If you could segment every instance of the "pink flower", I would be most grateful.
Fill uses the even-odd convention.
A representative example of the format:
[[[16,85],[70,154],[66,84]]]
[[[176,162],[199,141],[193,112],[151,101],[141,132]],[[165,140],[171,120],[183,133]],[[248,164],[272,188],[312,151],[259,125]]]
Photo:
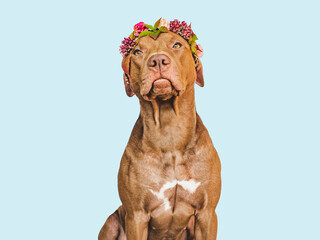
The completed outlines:
[[[201,58],[203,56],[204,52],[202,46],[200,44],[196,44],[195,49],[197,50],[197,54],[196,54],[198,58]]]
[[[129,54],[129,53],[133,48],[135,45],[135,41],[129,37],[130,38],[124,38],[123,42],[122,40],[122,45],[120,47],[120,53],[123,57]]]
[[[159,26],[159,28],[162,27],[162,26],[167,28],[168,30],[170,26],[170,23],[165,19],[161,18],[159,24],[158,28]]]
[[[138,37],[142,31],[148,30],[148,28],[144,26],[144,22],[140,22],[134,25],[134,31],[135,29],[134,34],[137,38]]]
[[[134,30],[139,29],[137,28],[142,28],[144,26],[144,22],[140,22],[134,25]]]
[[[171,31],[178,34],[188,41],[191,36],[193,35],[193,31],[192,30],[187,24],[185,21],[183,21],[180,23],[176,18],[175,20],[170,22],[169,29]]]

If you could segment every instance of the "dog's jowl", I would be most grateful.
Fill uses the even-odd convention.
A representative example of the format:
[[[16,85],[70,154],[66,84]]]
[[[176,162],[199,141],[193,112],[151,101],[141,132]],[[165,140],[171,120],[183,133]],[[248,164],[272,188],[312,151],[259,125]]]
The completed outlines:
[[[122,204],[106,221],[99,234],[99,240],[123,239],[132,240],[145,240],[168,239],[187,240],[192,239],[203,240],[215,240],[217,235],[217,218],[215,210],[219,200],[221,187],[220,168],[220,160],[207,131],[196,111],[194,90],[196,84],[204,86],[202,66],[200,59],[203,51],[200,45],[196,43],[197,37],[186,23],[176,20],[169,22],[161,18],[153,25],[148,25],[141,22],[134,26],[134,32],[122,42],[120,50],[123,57],[122,65],[125,89],[128,96],[137,95],[140,105],[140,113],[122,157],[118,177],[118,186],[119,194]]]

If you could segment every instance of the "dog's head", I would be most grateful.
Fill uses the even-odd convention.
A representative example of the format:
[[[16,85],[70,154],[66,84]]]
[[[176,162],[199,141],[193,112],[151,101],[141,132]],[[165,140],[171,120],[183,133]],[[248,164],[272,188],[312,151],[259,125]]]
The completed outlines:
[[[175,33],[168,31],[161,34],[155,39],[148,35],[140,37],[136,40],[135,46],[128,55],[124,56],[122,63],[122,67],[124,72],[124,82],[127,95],[132,97],[135,93],[139,98],[150,101],[156,98],[160,100],[167,100],[175,96],[179,96],[196,82],[200,87],[204,85],[202,65],[199,59],[195,59],[192,53],[189,43],[182,37]]]

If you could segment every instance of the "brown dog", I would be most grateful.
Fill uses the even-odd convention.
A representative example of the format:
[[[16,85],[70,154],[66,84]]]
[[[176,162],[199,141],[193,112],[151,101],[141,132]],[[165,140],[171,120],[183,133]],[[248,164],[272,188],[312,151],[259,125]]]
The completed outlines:
[[[123,205],[107,219],[99,234],[99,240],[123,239],[136,240],[176,239],[181,240],[193,239],[202,240],[216,239],[217,231],[217,219],[215,211],[219,198],[221,186],[220,173],[220,160],[207,131],[196,111],[194,92],[194,82],[203,87],[202,65],[199,60],[195,63],[188,42],[174,32],[163,33],[155,40],[148,36],[139,38],[137,46],[128,56],[124,57],[122,65],[124,72],[125,90],[130,97],[136,94],[140,102],[140,115],[134,127],[127,146],[122,157],[118,178],[119,195]]]

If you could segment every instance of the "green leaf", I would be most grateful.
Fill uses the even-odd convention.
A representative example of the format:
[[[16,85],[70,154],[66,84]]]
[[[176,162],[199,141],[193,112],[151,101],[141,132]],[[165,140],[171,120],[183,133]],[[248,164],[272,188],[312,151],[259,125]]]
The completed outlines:
[[[143,25],[149,29],[154,30],[155,30],[153,26],[152,25],[145,24]]]
[[[197,34],[193,34],[192,37],[194,40],[198,40],[197,36],[195,35]]]
[[[194,53],[198,52],[197,51],[194,46],[191,46],[191,51]]]
[[[155,41],[157,39],[160,33],[159,29],[158,31],[154,32],[152,32],[150,33],[150,37],[152,37]]]
[[[134,31],[130,34],[129,38],[134,39],[135,37],[134,32],[136,31]]]
[[[158,28],[161,18],[157,21],[156,22],[154,25],[154,30]]]
[[[193,40],[194,42],[193,36],[191,36],[188,41],[188,42],[190,45]]]
[[[159,28],[160,32],[164,32],[163,33],[170,31],[166,28],[168,27],[162,26]]]
[[[195,40],[194,42],[193,40],[190,44],[192,52],[196,53],[197,51],[195,48],[196,44]]]
[[[139,36],[140,37],[146,36],[150,34],[151,33],[153,32],[149,31],[142,31]]]

